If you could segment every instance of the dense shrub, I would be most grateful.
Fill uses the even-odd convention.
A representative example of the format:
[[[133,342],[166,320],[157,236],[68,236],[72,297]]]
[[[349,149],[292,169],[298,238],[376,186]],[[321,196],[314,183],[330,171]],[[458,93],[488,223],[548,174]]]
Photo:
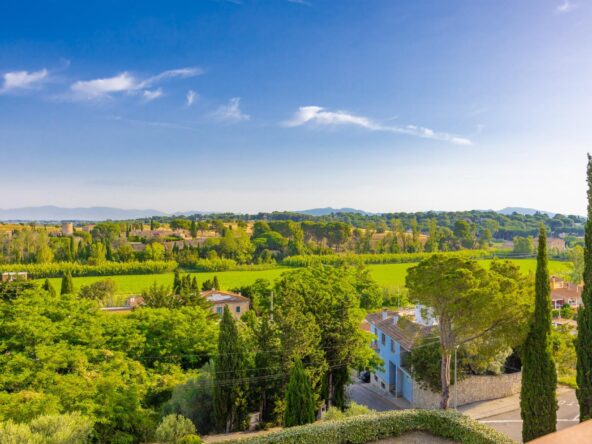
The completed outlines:
[[[15,423],[11,421],[0,422],[0,442],[7,444],[15,444],[19,443],[34,444],[80,444],[88,442],[92,431],[92,423],[88,418],[77,413],[57,415],[47,415],[38,417],[32,420],[30,424],[22,423]]]
[[[293,267],[303,267],[312,265],[318,263],[329,265],[339,265],[343,263],[382,264],[401,263],[410,263],[419,262],[431,256],[433,253],[387,253],[383,254],[349,254],[345,255],[341,254],[319,255],[304,255],[290,256],[283,259],[282,265]],[[440,254],[450,254],[467,258],[480,259],[491,257],[491,253],[484,250],[463,250],[454,252]]]
[[[143,262],[105,262],[100,265],[91,265],[69,262],[60,262],[41,264],[4,264],[0,265],[0,272],[21,271],[29,273],[29,278],[61,277],[65,273],[70,272],[72,276],[99,276],[122,275],[163,273],[170,272],[176,269],[178,265],[175,261],[147,261]]]
[[[192,436],[196,434],[196,429],[192,421],[180,415],[172,414],[163,418],[157,429],[155,434],[156,438],[160,443],[173,444],[180,444],[184,438],[188,436]]]
[[[425,431],[434,435],[468,444],[506,444],[515,443],[511,439],[489,427],[461,414],[452,411],[436,410],[400,410],[353,417],[338,421],[324,421],[309,425],[294,427],[277,432],[248,438],[226,441],[227,444],[315,444],[319,443],[328,444],[363,444],[389,437],[398,436],[411,431]]]
[[[206,272],[235,271],[245,271],[264,270],[277,268],[276,262],[259,264],[238,264],[235,260],[229,259],[213,258],[215,259],[198,259],[184,260],[179,262],[179,265],[183,268],[188,270]]]

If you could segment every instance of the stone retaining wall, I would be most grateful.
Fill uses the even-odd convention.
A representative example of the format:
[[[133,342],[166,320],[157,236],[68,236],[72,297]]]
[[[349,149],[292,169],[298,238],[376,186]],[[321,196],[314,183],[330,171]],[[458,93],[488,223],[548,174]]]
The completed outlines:
[[[450,389],[450,400],[449,405],[454,407],[455,393],[458,392],[458,406],[475,402],[501,398],[513,395],[520,392],[522,372],[500,375],[494,376],[470,376],[459,382],[456,389],[453,384]],[[414,379],[413,384],[413,408],[439,408],[440,394],[427,390],[422,389]]]

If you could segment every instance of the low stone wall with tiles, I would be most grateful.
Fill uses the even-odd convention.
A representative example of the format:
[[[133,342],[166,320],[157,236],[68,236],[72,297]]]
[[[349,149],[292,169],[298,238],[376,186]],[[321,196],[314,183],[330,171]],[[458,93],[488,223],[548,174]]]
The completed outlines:
[[[454,406],[455,392],[458,392],[458,406],[475,402],[496,399],[510,396],[520,392],[522,375],[520,371],[516,373],[499,375],[495,376],[469,376],[458,383],[458,387],[451,386],[450,391],[450,406]],[[413,408],[439,408],[440,394],[427,390],[422,389],[416,381],[413,381]]]

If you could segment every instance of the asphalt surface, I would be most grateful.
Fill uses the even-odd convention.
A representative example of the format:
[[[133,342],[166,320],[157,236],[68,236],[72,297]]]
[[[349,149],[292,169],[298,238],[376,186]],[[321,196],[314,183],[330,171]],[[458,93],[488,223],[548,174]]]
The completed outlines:
[[[400,408],[385,396],[379,394],[368,388],[369,384],[359,383],[353,383],[348,388],[349,398],[358,404],[364,405],[373,410],[380,411],[397,410]]]
[[[493,428],[505,434],[518,442],[522,442],[522,421],[520,415],[519,405],[516,409],[509,412],[496,415],[489,417],[479,419],[479,422],[487,424]],[[561,430],[575,425],[579,423],[579,406],[573,389],[569,391],[558,394],[558,401],[559,409],[557,413],[558,422],[557,423],[557,430]]]

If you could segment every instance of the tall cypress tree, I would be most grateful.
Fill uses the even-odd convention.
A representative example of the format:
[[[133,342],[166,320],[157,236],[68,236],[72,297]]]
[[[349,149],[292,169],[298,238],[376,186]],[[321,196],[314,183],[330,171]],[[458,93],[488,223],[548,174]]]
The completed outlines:
[[[583,279],[584,281],[584,288],[582,294],[582,298],[583,306],[579,308],[578,317],[578,333],[576,345],[577,361],[577,388],[576,393],[580,408],[580,421],[584,421],[592,418],[592,157],[588,153],[587,176],[588,189],[587,194],[588,201],[587,214],[587,220],[585,230],[584,271]]]
[[[551,348],[551,314],[550,281],[547,259],[545,227],[541,226],[539,236],[536,274],[535,281],[535,310],[528,335],[524,344],[521,395],[520,403],[523,422],[522,435],[523,441],[527,442],[556,430],[557,412],[556,386],[557,382],[556,370]]]
[[[74,292],[74,287],[72,277],[70,272],[68,271],[69,272],[65,272],[62,278],[61,285],[61,289],[60,293],[61,295],[68,294],[73,294]]]
[[[42,289],[46,291],[51,295],[49,296],[56,296],[56,292],[54,288],[51,284],[48,278],[44,282],[43,286],[42,284]]]
[[[218,429],[227,433],[232,431],[245,429],[248,425],[247,394],[248,385],[246,381],[247,371],[246,353],[240,339],[235,322],[227,306],[225,306],[220,326],[217,355],[214,360],[215,365],[214,386],[214,407],[217,425]]]
[[[309,379],[304,370],[301,361],[297,358],[291,371],[285,400],[286,404],[284,418],[284,426],[289,427],[311,423],[315,421],[315,410],[313,390]]]

